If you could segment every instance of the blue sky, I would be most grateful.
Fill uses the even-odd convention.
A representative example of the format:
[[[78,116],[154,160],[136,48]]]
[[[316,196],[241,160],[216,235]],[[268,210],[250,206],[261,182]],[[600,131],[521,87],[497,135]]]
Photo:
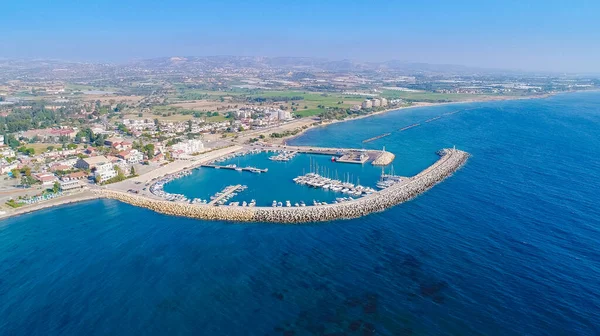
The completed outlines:
[[[572,72],[600,72],[600,1],[509,0],[503,1],[450,1],[308,0],[291,2],[267,0],[258,1],[226,0],[217,1],[185,0],[156,1],[126,0],[65,1],[61,0],[5,0],[0,8],[0,58],[55,58],[68,60],[117,61],[165,56],[196,55],[306,56],[373,61],[392,60],[530,70],[546,70]]]

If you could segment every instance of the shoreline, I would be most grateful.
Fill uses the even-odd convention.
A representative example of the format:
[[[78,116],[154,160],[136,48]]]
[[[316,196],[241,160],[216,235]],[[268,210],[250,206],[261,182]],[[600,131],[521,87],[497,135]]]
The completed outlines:
[[[428,107],[432,107],[450,105],[488,102],[507,101],[519,100],[542,99],[548,98],[561,93],[549,93],[538,96],[513,97],[507,96],[489,97],[485,99],[476,99],[463,101],[434,103],[418,102],[413,105],[396,107],[370,113],[353,117],[349,117],[339,120],[336,119],[321,123],[317,125],[312,125],[305,129],[300,129],[300,133],[293,135],[277,139],[269,143],[283,145],[288,141],[299,137],[308,131],[315,128],[328,126],[349,121],[358,120],[383,114],[395,111]]]
[[[68,195],[62,197],[49,200],[30,205],[28,205],[13,209],[10,209],[4,213],[0,215],[0,221],[11,218],[49,208],[65,205],[83,202],[85,201],[99,199],[100,197],[98,194],[90,190],[83,190],[83,191]]]
[[[405,106],[386,109],[368,114],[340,120],[334,120],[316,125],[312,125],[305,129],[301,129],[299,133],[289,137],[280,138],[270,144],[282,146],[286,141],[291,140],[302,135],[307,131],[317,127],[324,127],[339,123],[371,117],[389,112],[415,108],[483,102],[515,100],[544,99],[556,95],[556,93],[532,97],[498,97],[498,99],[484,99],[455,102],[433,103],[421,103],[417,106]],[[102,196],[101,193],[108,192],[123,193],[120,191],[104,187],[101,189],[89,189],[73,194],[36,204],[14,209],[8,209],[6,213],[0,214],[0,221],[6,219],[49,208],[64,205],[78,203],[84,201],[111,197]],[[179,167],[175,167],[170,165],[164,166],[155,171],[148,173],[148,176],[142,175],[127,181],[133,182],[138,181],[148,182],[150,178],[153,180],[166,175],[174,174],[183,170],[192,169],[208,158],[203,157],[195,160],[185,161],[184,163],[174,164]],[[240,150],[242,145],[234,143],[232,146],[219,149],[213,152],[206,153],[209,158],[215,155],[218,157]],[[157,200],[148,198],[148,200],[157,201]]]

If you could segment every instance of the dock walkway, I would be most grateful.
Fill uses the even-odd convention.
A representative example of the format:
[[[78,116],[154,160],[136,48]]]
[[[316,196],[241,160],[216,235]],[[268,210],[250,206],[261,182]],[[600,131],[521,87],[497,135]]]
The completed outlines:
[[[263,169],[252,167],[238,167],[218,165],[210,164],[202,164],[201,167],[213,168],[218,169],[241,170],[241,171],[256,172],[265,173],[269,170],[267,169]]]
[[[209,202],[208,205],[214,205],[218,202],[232,193],[238,190],[241,186],[240,184],[232,186],[226,188],[222,193],[222,194]]]

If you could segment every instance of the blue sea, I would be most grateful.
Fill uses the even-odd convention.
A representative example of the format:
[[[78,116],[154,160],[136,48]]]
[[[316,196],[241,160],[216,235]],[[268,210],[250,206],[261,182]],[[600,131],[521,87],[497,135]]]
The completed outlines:
[[[600,93],[572,93],[543,99],[463,104],[408,109],[311,130],[293,144],[377,148],[384,147],[396,154],[395,173],[411,176],[436,160],[436,150],[454,145],[473,154],[463,169],[415,200],[364,218],[305,225],[249,224],[210,222],[166,216],[110,200],[98,200],[46,210],[0,221],[0,335],[599,335],[600,327]],[[272,193],[282,200],[290,184],[288,176],[286,182],[250,182],[247,197],[270,201]],[[200,170],[189,177],[187,185],[218,189],[221,177],[205,178]],[[454,111],[461,111],[400,133],[401,127]],[[353,175],[377,176],[378,170],[358,166]],[[362,140],[388,132],[393,135],[365,144]],[[290,169],[290,176],[306,165],[299,156],[298,167]],[[260,178],[284,176],[274,170]],[[258,163],[267,161],[260,158],[246,158]]]

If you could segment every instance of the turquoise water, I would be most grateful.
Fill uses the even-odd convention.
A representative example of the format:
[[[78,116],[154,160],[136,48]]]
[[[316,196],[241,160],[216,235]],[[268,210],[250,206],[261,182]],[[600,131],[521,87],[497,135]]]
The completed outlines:
[[[600,334],[600,222],[598,173],[600,166],[600,93],[577,93],[536,100],[468,104],[406,110],[313,130],[293,142],[299,144],[357,147],[365,139],[387,132],[393,135],[368,144],[374,148],[384,146],[398,155],[394,167],[401,175],[412,175],[435,160],[435,150],[454,145],[473,154],[464,169],[413,201],[364,218],[309,225],[245,224],[207,222],[165,216],[107,199],[45,210],[0,222],[0,333],[8,335],[325,335],[595,335]],[[393,132],[400,127],[458,109],[470,109],[401,133]],[[266,186],[261,192],[274,193],[277,183]]]

